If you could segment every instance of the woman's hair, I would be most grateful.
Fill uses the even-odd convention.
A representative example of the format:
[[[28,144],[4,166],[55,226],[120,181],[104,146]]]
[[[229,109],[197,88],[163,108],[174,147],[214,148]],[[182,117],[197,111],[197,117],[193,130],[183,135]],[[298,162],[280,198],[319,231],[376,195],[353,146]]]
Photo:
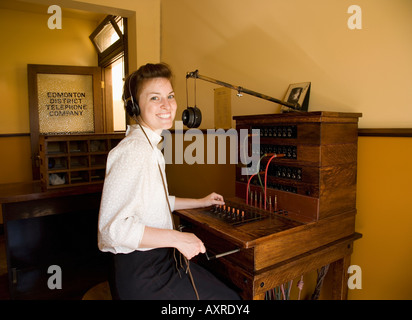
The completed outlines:
[[[165,78],[172,82],[173,75],[171,69],[167,64],[163,63],[151,64],[153,63],[149,63],[142,66],[136,71],[129,75],[125,80],[123,90],[123,98],[125,105],[126,112],[131,116],[137,116],[140,112],[138,104],[139,103],[138,98],[145,82],[146,81],[155,78]]]

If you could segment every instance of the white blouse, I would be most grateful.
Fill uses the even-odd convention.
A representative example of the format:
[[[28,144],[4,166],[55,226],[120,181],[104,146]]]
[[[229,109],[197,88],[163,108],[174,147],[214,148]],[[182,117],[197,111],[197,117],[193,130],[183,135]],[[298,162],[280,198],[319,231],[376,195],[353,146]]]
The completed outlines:
[[[138,124],[127,127],[126,136],[108,155],[106,167],[106,175],[103,188],[98,224],[98,245],[100,250],[115,253],[129,253],[136,250],[149,250],[153,248],[139,248],[145,226],[164,229],[172,229],[173,226],[158,165],[159,164],[163,174],[166,189],[168,194],[165,170],[165,163],[163,155],[157,146],[161,140],[161,136],[146,127],[143,128],[152,144],[153,149]],[[168,196],[172,212],[174,208],[175,196]]]

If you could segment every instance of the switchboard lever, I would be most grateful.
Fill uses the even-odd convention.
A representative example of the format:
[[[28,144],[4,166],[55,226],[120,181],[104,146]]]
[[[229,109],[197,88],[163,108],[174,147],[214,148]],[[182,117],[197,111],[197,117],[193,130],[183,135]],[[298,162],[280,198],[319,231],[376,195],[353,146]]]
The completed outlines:
[[[229,255],[240,251],[240,248],[237,249],[229,251],[219,254],[213,256],[209,256],[206,250],[205,254],[208,261],[209,259],[209,261],[215,259],[221,258],[221,257]]]
[[[265,157],[270,157],[275,156],[275,158],[284,157],[287,155],[283,153],[265,153]]]

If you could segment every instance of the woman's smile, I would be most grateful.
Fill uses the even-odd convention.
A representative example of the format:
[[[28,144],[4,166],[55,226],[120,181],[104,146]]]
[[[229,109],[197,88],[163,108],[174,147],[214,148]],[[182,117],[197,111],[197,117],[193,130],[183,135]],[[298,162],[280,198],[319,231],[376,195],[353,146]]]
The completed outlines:
[[[162,119],[170,119],[171,115],[171,113],[169,112],[167,113],[163,113],[157,114],[158,117]]]

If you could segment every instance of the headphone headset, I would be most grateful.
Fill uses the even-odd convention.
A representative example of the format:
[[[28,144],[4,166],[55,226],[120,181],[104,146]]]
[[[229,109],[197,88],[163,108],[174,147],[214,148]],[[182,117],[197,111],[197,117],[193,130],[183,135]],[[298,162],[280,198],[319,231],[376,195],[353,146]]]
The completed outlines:
[[[193,107],[189,107],[188,96],[188,78],[189,76],[187,74],[186,79],[186,91],[187,109],[183,111],[182,116],[182,120],[184,125],[185,125],[189,128],[196,128],[200,126],[202,119],[201,111],[196,106],[196,77],[195,79],[194,86],[195,106]]]
[[[187,126],[189,128],[197,128],[201,124],[202,118],[201,111],[196,106],[192,107],[188,106],[186,110],[184,110],[182,114],[182,118],[183,124]]]
[[[127,85],[127,88],[129,93],[129,97],[126,99],[124,99],[124,93],[123,95],[124,103],[126,112],[132,117],[136,117],[140,115],[140,108],[138,104],[135,100],[134,96],[131,89],[131,82],[134,77],[135,77],[136,73],[133,73],[126,79],[127,83],[125,83],[125,89]]]

